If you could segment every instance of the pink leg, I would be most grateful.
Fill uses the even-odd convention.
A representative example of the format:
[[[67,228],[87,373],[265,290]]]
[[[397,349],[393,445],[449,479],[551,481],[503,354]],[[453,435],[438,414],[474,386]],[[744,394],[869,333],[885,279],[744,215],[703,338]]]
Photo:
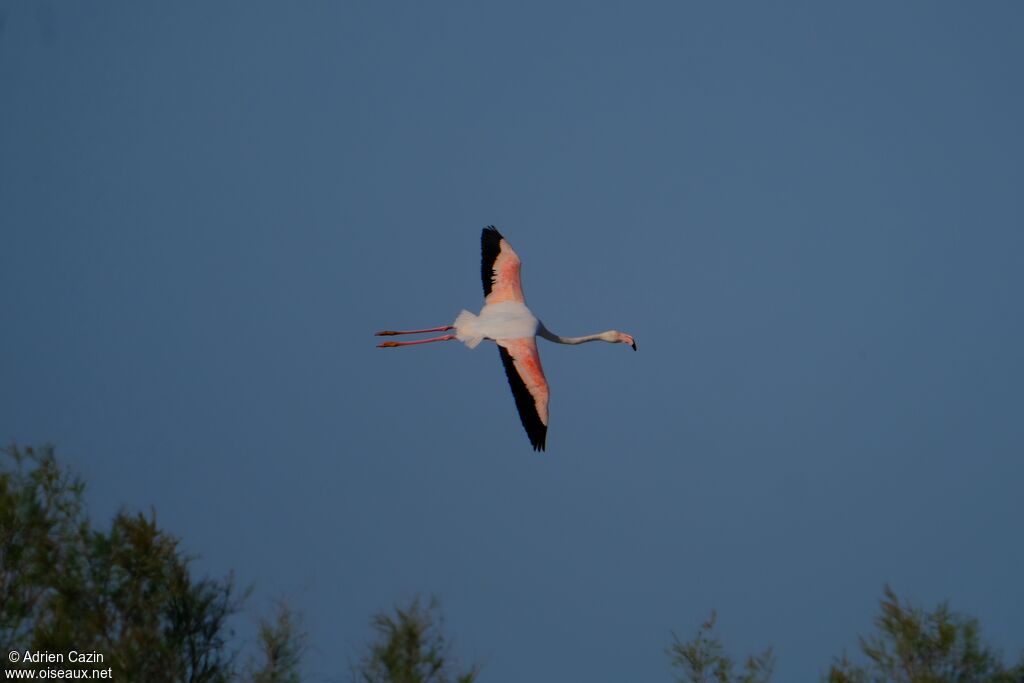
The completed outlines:
[[[407,331],[392,331],[388,330],[376,332],[374,336],[386,336],[435,332],[442,332],[454,329],[454,326],[447,326]]]
[[[457,339],[456,335],[447,335],[428,339],[406,342],[385,342],[378,344],[378,348],[385,348],[407,346],[436,342],[453,340]]]

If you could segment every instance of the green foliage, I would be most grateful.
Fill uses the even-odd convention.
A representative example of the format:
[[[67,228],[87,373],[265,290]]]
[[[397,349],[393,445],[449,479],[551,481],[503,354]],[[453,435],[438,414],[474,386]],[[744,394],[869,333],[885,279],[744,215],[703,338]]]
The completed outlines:
[[[1024,662],[1008,669],[992,649],[982,644],[977,620],[964,617],[950,611],[945,602],[932,611],[927,611],[900,600],[891,588],[886,586],[880,605],[881,611],[875,622],[877,633],[860,640],[861,649],[868,661],[863,665],[853,664],[846,655],[834,661],[826,678],[829,683],[1021,683],[1024,679]]]
[[[194,578],[177,539],[159,528],[155,515],[117,513],[106,530],[94,527],[84,511],[84,483],[59,466],[51,447],[21,449],[14,446],[0,449],[0,651],[100,652],[116,680],[161,683],[225,683],[242,679],[248,683],[298,683],[306,637],[294,615],[281,603],[273,621],[261,620],[258,639],[259,654],[241,672],[236,666],[229,621],[247,596],[237,594],[231,574],[221,580]],[[945,602],[929,612],[902,600],[886,586],[874,634],[860,640],[861,664],[844,655],[835,659],[823,679],[828,683],[1024,683],[1024,660],[1011,668],[982,640],[978,621],[953,613]],[[375,615],[370,622],[374,637],[352,674],[357,683],[472,683],[478,678],[478,666],[461,671],[451,655],[436,599],[424,607],[417,598],[407,607]],[[741,668],[727,655],[715,631],[715,612],[688,641],[675,635],[667,650],[677,683],[770,683],[775,661],[771,649],[746,658]]]
[[[393,615],[383,612],[374,616],[370,623],[377,637],[368,647],[368,651],[354,673],[354,680],[365,683],[471,683],[476,680],[478,673],[476,665],[463,673],[453,673],[452,669],[456,667],[451,658],[448,645],[442,632],[443,623],[436,600],[432,600],[428,607],[423,608],[418,598],[406,609],[396,608]]]
[[[153,516],[117,514],[108,533],[91,531],[79,546],[77,571],[63,579],[51,594],[35,630],[31,648],[54,651],[87,648],[104,652],[113,669],[137,681],[173,681],[216,682],[229,680],[232,673],[232,656],[226,649],[226,620],[238,607],[231,576],[223,581],[191,580],[187,560],[179,553],[177,540],[160,531]]]
[[[273,624],[265,619],[261,620],[259,631],[259,641],[262,664],[258,669],[250,662],[247,679],[249,683],[301,683],[300,668],[302,655],[305,649],[306,636],[297,622],[296,618],[285,603],[280,602]]]
[[[53,590],[70,582],[78,567],[78,558],[67,551],[87,532],[81,499],[84,486],[81,481],[59,469],[51,447],[19,449],[13,446],[0,449],[4,467],[0,471],[0,650],[22,649],[31,643],[37,625],[48,606]]]
[[[121,681],[215,683],[230,681],[234,674],[233,654],[228,648],[228,619],[241,605],[230,576],[222,580],[192,579],[188,560],[179,549],[177,539],[159,529],[154,515],[117,513],[107,532],[92,528],[84,511],[82,482],[59,467],[51,447],[19,449],[13,446],[1,450],[6,459],[0,474],[0,644],[5,650],[98,651],[104,655],[103,668],[112,667],[114,677]]]
[[[733,674],[734,665],[733,660],[725,653],[720,640],[713,632],[717,616],[713,610],[709,619],[702,624],[692,640],[683,641],[673,632],[673,643],[666,649],[673,668],[679,670],[676,680],[680,683],[707,683],[713,681],[717,683],[766,683],[770,681],[775,661],[771,648],[758,655],[752,655],[747,658],[741,673]]]

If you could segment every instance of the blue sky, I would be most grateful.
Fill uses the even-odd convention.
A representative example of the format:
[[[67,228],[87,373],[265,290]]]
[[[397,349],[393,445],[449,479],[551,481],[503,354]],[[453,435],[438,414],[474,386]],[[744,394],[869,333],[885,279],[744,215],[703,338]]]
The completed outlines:
[[[1024,338],[1024,91],[1020,86],[1023,11],[1017,3],[732,3],[74,3],[0,2],[0,438],[26,445],[48,441],[88,481],[91,510],[102,521],[121,508],[156,509],[160,523],[197,556],[196,569],[254,584],[253,613],[284,596],[305,614],[311,680],[342,678],[367,637],[370,614],[419,594],[439,596],[459,656],[483,664],[482,681],[667,681],[670,629],[688,635],[715,607],[728,647],[737,654],[774,645],[779,680],[811,680],[868,628],[884,583],[926,605],[945,599],[980,618],[988,636],[1013,659],[1024,643],[1022,518]],[[379,352],[371,335],[377,329],[441,325],[480,305],[479,230],[495,223],[524,260],[524,288],[531,308],[554,332],[572,336],[616,327],[636,336],[640,351],[601,344],[540,347],[553,396],[547,454],[530,451],[494,349],[447,344]]]

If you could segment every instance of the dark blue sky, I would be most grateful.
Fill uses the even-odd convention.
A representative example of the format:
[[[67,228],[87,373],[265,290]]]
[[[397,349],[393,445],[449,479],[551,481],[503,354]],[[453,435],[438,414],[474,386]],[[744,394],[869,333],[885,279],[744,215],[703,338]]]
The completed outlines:
[[[0,2],[0,438],[26,445],[47,441],[88,481],[91,510],[103,521],[121,507],[148,509],[198,557],[197,569],[256,584],[255,610],[283,595],[306,615],[312,680],[341,677],[367,638],[370,614],[420,593],[439,596],[460,656],[483,663],[483,681],[667,681],[670,629],[687,635],[716,607],[726,644],[737,654],[774,645],[779,680],[811,680],[868,628],[884,583],[926,605],[945,599],[980,618],[988,636],[1014,658],[1024,642],[1020,483],[1024,474],[1024,126],[1024,11],[1019,3],[608,3],[81,3]],[[494,348],[448,344],[378,352],[373,330],[449,323],[461,309],[480,307],[479,230],[496,223],[522,256],[527,302],[554,332],[571,336],[615,327],[635,335],[640,347],[540,345],[553,396],[547,454],[530,451]]]

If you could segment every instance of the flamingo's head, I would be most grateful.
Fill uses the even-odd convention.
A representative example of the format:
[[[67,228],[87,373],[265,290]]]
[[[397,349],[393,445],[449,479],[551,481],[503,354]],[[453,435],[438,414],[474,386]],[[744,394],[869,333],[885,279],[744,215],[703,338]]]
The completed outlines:
[[[612,331],[612,343],[622,343],[630,345],[635,352],[637,350],[637,346],[633,337],[626,333],[616,331]]]

